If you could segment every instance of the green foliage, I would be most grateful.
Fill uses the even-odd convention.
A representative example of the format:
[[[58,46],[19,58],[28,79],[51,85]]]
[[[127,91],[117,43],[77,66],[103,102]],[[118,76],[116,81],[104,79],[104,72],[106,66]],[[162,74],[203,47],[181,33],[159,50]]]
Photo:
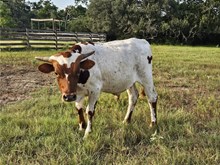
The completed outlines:
[[[88,11],[87,15],[89,16],[90,20],[89,24],[93,31],[99,31],[108,33],[111,39],[116,38],[126,38],[134,36],[145,38],[147,37],[151,37],[155,34],[157,26],[156,21],[160,15],[160,11],[158,11],[158,3],[152,2],[152,1],[146,4],[139,4],[136,0],[128,1],[119,0],[111,1],[101,0],[95,1],[95,0],[90,2],[90,4],[88,7]]]
[[[1,107],[0,112],[0,164],[121,164],[125,165],[154,164],[162,165],[179,164],[220,164],[220,132],[219,127],[220,123],[219,86],[220,77],[219,73],[220,49],[211,47],[161,46],[154,45],[152,48],[154,56],[153,62],[153,66],[155,85],[159,94],[158,111],[158,116],[159,132],[149,128],[150,114],[146,99],[139,99],[132,117],[132,122],[128,125],[123,125],[122,121],[125,115],[127,106],[127,97],[126,93],[122,93],[120,100],[116,101],[112,95],[103,93],[98,102],[94,119],[93,131],[87,139],[83,140],[83,132],[78,131],[77,114],[72,103],[62,103],[60,99],[60,94],[56,87],[46,87],[32,93],[32,98],[27,100],[18,102]],[[25,65],[30,66],[31,63],[37,67],[36,61],[33,63],[34,56],[40,55],[45,56],[56,52],[41,51],[27,52],[22,51],[20,52],[3,52],[0,57],[1,64]]]
[[[79,17],[76,17],[78,18],[70,21],[69,20],[68,26],[69,27],[67,27],[69,31],[76,32],[90,32],[89,28],[86,26],[88,26],[85,20],[87,20],[87,17],[83,16]]]
[[[66,13],[67,13],[68,20],[72,20],[78,18],[76,17],[84,16],[86,12],[86,8],[80,5],[76,7],[72,6],[68,6],[66,9]]]
[[[127,38],[133,36],[142,38],[153,39],[164,42],[168,41],[172,41],[185,44],[192,44],[199,41],[207,40],[208,36],[211,35],[218,34],[218,39],[220,32],[220,19],[219,15],[220,11],[219,5],[220,7],[219,1],[190,1],[192,0],[180,1],[171,0],[167,1],[160,1],[154,0],[150,1],[144,0],[139,1],[133,0],[128,1],[118,0],[111,1],[101,0],[91,0],[89,5],[87,14],[90,20],[89,24],[93,31],[98,32],[106,32],[110,39],[121,38]],[[219,42],[211,38],[211,42],[219,44]],[[210,42],[210,37],[208,42]]]
[[[12,18],[11,15],[12,14],[10,9],[8,8],[7,4],[2,1],[0,1],[0,27],[13,27],[15,23]]]
[[[30,28],[30,18],[51,18],[60,19],[66,21],[68,31],[93,32],[103,32],[107,33],[107,39],[110,40],[133,37],[143,38],[151,40],[156,43],[189,44],[212,44],[219,45],[220,35],[220,0],[164,0],[166,1],[158,0],[114,0],[110,1],[106,0],[77,0],[62,10],[60,10],[53,4],[51,0],[40,0],[37,2],[28,2],[23,0],[0,1],[0,27],[5,27]],[[46,23],[47,27],[52,26],[52,25]],[[44,27],[43,23],[40,27]],[[64,30],[64,24],[62,28]]]
[[[21,27],[23,28],[30,24],[30,17],[29,12],[30,14],[30,8],[29,6],[25,4],[25,0],[10,0],[6,1],[1,1],[0,4],[1,5],[0,8],[1,13],[0,13],[2,18],[1,19],[2,22],[2,19],[4,24],[1,26],[8,27]]]
[[[76,7],[72,6],[69,6],[67,7],[65,13],[66,11],[66,20],[68,21],[68,25],[67,27],[68,31],[79,32],[89,32],[90,30],[88,28],[87,17],[85,16],[86,10],[86,8],[80,5]]]
[[[38,2],[34,2],[31,4],[32,10],[32,14],[34,17],[35,18],[57,18],[58,14],[57,10],[59,9],[50,1],[52,0],[41,0]]]

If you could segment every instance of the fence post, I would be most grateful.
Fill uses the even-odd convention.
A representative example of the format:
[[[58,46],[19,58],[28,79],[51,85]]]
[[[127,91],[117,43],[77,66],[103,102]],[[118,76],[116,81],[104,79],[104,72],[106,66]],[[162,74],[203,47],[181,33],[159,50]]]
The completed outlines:
[[[75,32],[76,40],[77,43],[78,41],[78,36],[77,32]]]
[[[31,48],[30,42],[29,39],[29,31],[26,27],[26,40],[27,48]]]
[[[55,38],[55,45],[57,51],[58,49],[58,41],[57,32],[58,31],[54,30]]]
[[[99,33],[98,32],[99,42],[102,42],[102,35]]]
[[[92,34],[90,31],[89,34],[90,41],[93,41]]]
[[[107,35],[106,34],[102,34],[104,35],[104,42],[108,41],[107,40]]]

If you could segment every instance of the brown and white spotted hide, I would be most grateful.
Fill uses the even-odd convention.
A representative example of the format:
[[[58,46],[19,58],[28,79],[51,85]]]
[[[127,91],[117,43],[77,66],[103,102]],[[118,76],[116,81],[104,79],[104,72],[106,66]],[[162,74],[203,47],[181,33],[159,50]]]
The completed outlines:
[[[127,112],[124,119],[124,122],[129,123],[137,102],[138,96],[138,91],[136,87],[137,82],[142,85],[144,93],[147,97],[150,108],[151,118],[151,126],[156,125],[157,123],[156,109],[157,99],[157,93],[155,89],[153,81],[152,68],[153,58],[150,45],[146,40],[134,38],[129,38],[131,39],[114,41],[103,43],[79,43],[67,51],[48,57],[37,57],[35,58],[46,62],[46,63],[40,65],[39,70],[45,73],[49,73],[53,71],[56,73],[59,87],[64,101],[75,101],[75,105],[79,115],[79,129],[82,130],[86,125],[85,138],[92,130],[92,120],[95,113],[95,107],[101,93],[102,92],[110,93],[119,96],[120,93],[127,91],[128,97],[128,103]],[[88,102],[85,111],[87,115],[87,120],[84,119],[84,107],[83,103],[86,96],[88,96]]]

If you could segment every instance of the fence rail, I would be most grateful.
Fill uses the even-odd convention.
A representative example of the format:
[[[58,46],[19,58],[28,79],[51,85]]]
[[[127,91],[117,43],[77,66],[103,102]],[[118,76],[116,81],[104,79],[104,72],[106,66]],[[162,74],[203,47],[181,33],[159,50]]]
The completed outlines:
[[[19,48],[50,48],[59,49],[69,45],[71,45],[76,42],[88,41],[97,42],[105,42],[106,40],[106,35],[102,33],[96,33],[70,32],[66,32],[47,30],[24,29],[22,29],[0,28],[0,49]]]

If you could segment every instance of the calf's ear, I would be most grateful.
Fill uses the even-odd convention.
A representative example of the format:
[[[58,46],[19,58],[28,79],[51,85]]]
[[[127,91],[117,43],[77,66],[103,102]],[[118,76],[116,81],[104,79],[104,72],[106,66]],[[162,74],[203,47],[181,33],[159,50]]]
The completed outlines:
[[[80,68],[87,70],[92,68],[95,64],[95,62],[91,60],[87,59],[81,62],[80,63]]]
[[[52,64],[44,63],[38,66],[39,71],[43,72],[44,73],[49,73],[55,70],[54,69],[54,68]]]

